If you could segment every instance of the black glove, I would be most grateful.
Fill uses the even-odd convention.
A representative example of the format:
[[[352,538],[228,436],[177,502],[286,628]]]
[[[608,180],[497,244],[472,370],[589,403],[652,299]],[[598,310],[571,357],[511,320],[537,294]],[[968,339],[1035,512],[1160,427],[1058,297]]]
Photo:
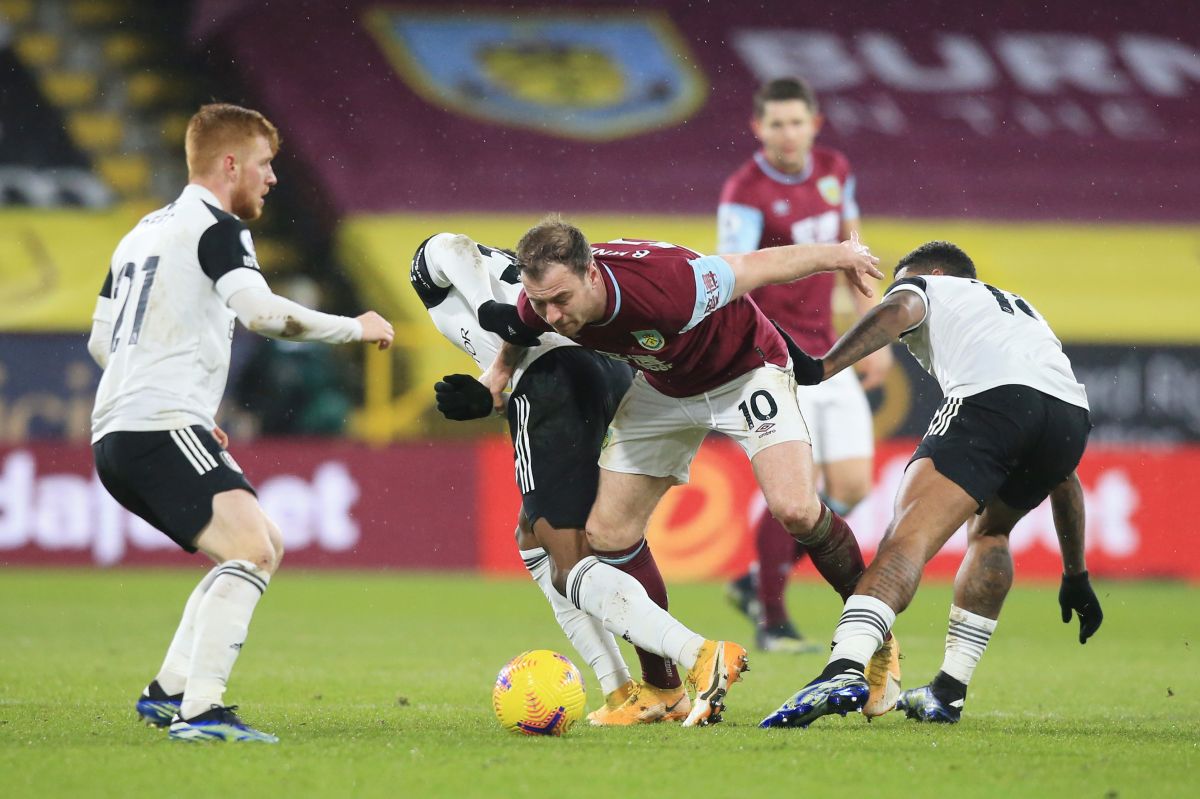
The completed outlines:
[[[817,385],[824,379],[824,372],[823,359],[814,358],[800,348],[785,330],[775,321],[771,320],[772,324],[782,337],[785,343],[793,363],[793,371],[798,384],[803,385]]]
[[[437,408],[447,419],[459,421],[482,418],[491,414],[493,409],[493,398],[488,388],[471,376],[463,374],[447,375],[435,385],[436,403]]]
[[[1103,618],[1103,614],[1099,601],[1090,584],[1087,571],[1075,576],[1063,575],[1059,595],[1063,623],[1069,623],[1073,610],[1078,615],[1080,626],[1079,641],[1082,645],[1100,628]]]
[[[520,319],[517,306],[489,300],[479,306],[477,315],[482,328],[499,336],[506,341],[517,346],[532,347],[540,343],[538,331],[529,327]]]

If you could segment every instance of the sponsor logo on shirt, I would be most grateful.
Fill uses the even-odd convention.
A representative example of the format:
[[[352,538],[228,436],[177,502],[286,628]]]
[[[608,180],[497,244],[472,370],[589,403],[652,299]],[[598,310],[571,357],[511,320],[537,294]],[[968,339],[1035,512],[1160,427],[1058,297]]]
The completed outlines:
[[[665,345],[665,338],[658,330],[643,330],[641,331],[634,331],[632,334],[635,338],[640,346],[649,351],[656,352],[662,349]]]
[[[257,261],[255,248],[252,239],[251,234],[249,230],[242,230],[240,233],[240,240],[245,253],[243,256],[243,265],[249,268],[260,269],[259,265]]]
[[[842,187],[840,182],[836,176],[829,175],[822,178],[817,182],[817,188],[821,196],[828,204],[836,206],[840,204],[842,200]]]
[[[597,350],[597,352],[610,358],[632,364],[636,368],[646,371],[657,372],[669,371],[672,367],[672,363],[662,361],[654,355],[644,354],[625,354],[611,353]]]
[[[790,210],[790,203],[785,199],[777,199],[772,204],[772,212],[778,216],[784,216],[788,214]]]
[[[716,310],[719,302],[719,284],[715,272],[709,271],[704,273],[701,277],[706,299],[704,310],[705,315],[709,314]]]

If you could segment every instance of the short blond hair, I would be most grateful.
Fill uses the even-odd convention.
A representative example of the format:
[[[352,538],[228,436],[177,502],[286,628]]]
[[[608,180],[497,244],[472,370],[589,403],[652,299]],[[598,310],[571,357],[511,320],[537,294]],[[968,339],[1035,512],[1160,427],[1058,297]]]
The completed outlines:
[[[224,103],[204,104],[190,119],[186,130],[185,150],[189,176],[204,175],[212,166],[212,162],[230,149],[236,147],[257,136],[262,136],[267,139],[273,155],[279,151],[280,140],[277,128],[258,111]]]

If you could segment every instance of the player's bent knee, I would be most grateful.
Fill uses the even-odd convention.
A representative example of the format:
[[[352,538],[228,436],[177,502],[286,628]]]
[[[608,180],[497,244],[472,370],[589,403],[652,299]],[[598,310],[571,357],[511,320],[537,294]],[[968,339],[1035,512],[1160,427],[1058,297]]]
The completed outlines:
[[[587,542],[592,551],[606,552],[627,548],[637,543],[641,537],[641,531],[637,530],[622,529],[621,527],[592,527],[590,520],[586,532]]]
[[[274,556],[273,565],[270,571],[273,573],[280,567],[285,551],[285,547],[283,535],[281,529],[268,517],[266,517],[268,538],[274,551]]]
[[[233,557],[229,559],[252,564],[257,569],[270,574],[275,571],[277,564],[276,552],[273,546],[250,542],[246,542],[245,546],[237,547],[233,552]]]
[[[553,586],[558,593],[565,598],[567,597],[567,588],[566,590],[567,579],[570,572],[570,568],[561,568],[552,559],[551,564],[551,581]]]
[[[783,525],[793,536],[802,541],[812,533],[821,515],[821,504],[814,496],[811,500],[791,499],[769,503],[768,508],[773,517]]]
[[[516,544],[519,550],[527,550],[536,548],[543,545],[538,538],[534,529],[523,509],[522,508],[518,518],[518,522],[514,531],[514,536]]]

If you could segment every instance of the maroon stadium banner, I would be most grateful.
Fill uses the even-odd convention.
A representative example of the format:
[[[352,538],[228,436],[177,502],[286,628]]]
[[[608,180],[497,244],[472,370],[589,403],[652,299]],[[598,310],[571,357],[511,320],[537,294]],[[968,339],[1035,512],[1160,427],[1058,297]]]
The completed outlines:
[[[465,7],[372,2],[198,0],[191,34],[195,48],[229,57],[243,90],[281,127],[287,150],[315,177],[318,190],[337,212],[522,211],[713,212],[722,181],[756,146],[747,129],[752,91],[763,80],[789,74],[807,76],[819,93],[826,122],[820,141],[847,151],[855,170],[865,214],[1057,220],[1195,220],[1200,211],[1200,16],[1188,2],[1157,3],[1152,14],[1136,4],[1106,0],[1086,4],[958,3],[849,4],[831,1],[698,4],[685,0],[619,5],[610,2],[482,3]]]
[[[441,443],[383,448],[326,440],[257,441],[231,444],[230,450],[256,488],[261,504],[284,532],[287,566],[426,569],[473,569],[478,559],[474,507],[477,482],[474,444]],[[0,450],[0,564],[51,565],[186,564],[188,556],[167,537],[115,503],[95,476],[90,448],[85,445],[38,443]]]
[[[492,437],[477,443],[429,443],[375,448],[328,440],[235,442],[231,449],[258,490],[261,503],[284,531],[288,567],[319,567],[460,570],[523,574],[512,536],[519,500],[514,483],[512,451],[506,437]],[[76,444],[36,444],[0,450],[0,565],[183,565],[188,559],[170,540],[115,504],[94,475],[89,448]],[[1179,487],[1200,484],[1200,447],[1091,446],[1079,471],[1086,495],[1088,563],[1093,574],[1106,579],[1173,578],[1200,581],[1200,543],[1191,524],[1179,522]],[[668,493],[651,523],[649,534],[662,569],[670,579],[718,578],[738,573],[753,558],[752,529],[763,506],[740,448],[727,440],[708,440],[693,465],[691,483]],[[914,442],[884,442],[877,453],[875,490],[849,519],[868,557],[874,552],[891,517],[893,499]],[[1045,502],[1014,529],[1011,544],[1019,579],[1055,579],[1062,569],[1050,508]],[[931,563],[926,574],[944,578],[955,574],[966,540],[960,531]]]

